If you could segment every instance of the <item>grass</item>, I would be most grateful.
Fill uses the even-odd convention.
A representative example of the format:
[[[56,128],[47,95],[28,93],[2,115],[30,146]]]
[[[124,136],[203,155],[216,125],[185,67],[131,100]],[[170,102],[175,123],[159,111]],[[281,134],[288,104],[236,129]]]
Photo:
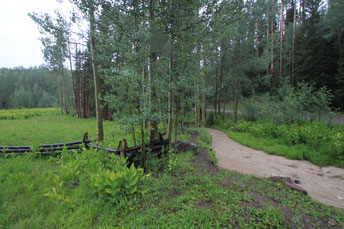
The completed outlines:
[[[326,228],[330,219],[334,220],[340,228],[344,226],[344,212],[336,209],[322,205],[313,201],[310,197],[285,189],[284,184],[266,179],[242,175],[238,173],[221,170],[211,173],[197,162],[198,155],[193,152],[174,155],[175,160],[174,167],[170,170],[154,172],[142,187],[147,191],[143,196],[118,203],[113,203],[94,194],[81,181],[80,185],[63,187],[58,185],[56,177],[62,175],[61,160],[57,158],[43,159],[37,159],[29,157],[19,157],[11,159],[0,159],[0,227],[5,228],[140,228],[228,228],[234,227],[247,228],[274,228],[305,227]],[[52,195],[46,195],[49,191]]]
[[[30,109],[14,109],[0,110],[0,120],[4,120],[23,119],[28,119],[34,117],[45,117],[43,118],[52,117],[61,114],[60,109],[56,108],[34,108]]]
[[[90,139],[95,139],[97,135],[96,121],[95,118],[81,119],[71,116],[66,116],[60,115],[58,108],[48,108],[46,109],[31,109],[9,110],[0,110],[0,116],[5,114],[8,115],[12,110],[14,113],[16,118],[0,120],[0,146],[26,145],[33,146],[33,145],[59,143],[82,140],[84,132],[88,132]],[[118,147],[118,142],[120,139],[127,138],[129,146],[133,144],[132,134],[128,132],[116,122],[104,121],[104,128],[105,136],[104,145],[111,147]]]
[[[142,185],[142,189],[147,191],[141,196],[117,202],[110,201],[95,194],[85,181],[90,178],[82,173],[86,168],[74,171],[80,179],[79,185],[69,185],[60,178],[65,176],[65,158],[36,158],[29,156],[4,159],[0,157],[0,228],[147,228],[253,228],[328,228],[330,220],[335,222],[337,227],[344,228],[344,212],[318,203],[307,196],[285,189],[283,183],[227,171],[214,167],[211,159],[204,151],[171,154],[160,159],[150,158],[147,163],[150,167],[151,176]],[[83,135],[72,129],[80,125],[91,128],[91,120],[78,120],[71,117],[60,117],[60,126],[64,121],[79,123],[66,125],[64,129],[59,129],[62,133],[57,133],[53,125],[45,125],[49,130],[57,136],[61,136],[60,140],[50,139],[55,141],[65,141],[74,136],[67,133],[72,132],[76,136]],[[204,148],[209,149],[211,138],[207,132],[201,129],[193,129],[199,133],[195,141]],[[32,128],[24,129],[28,134],[36,132],[36,126],[26,122],[21,125],[28,125]],[[81,155],[95,155],[93,151],[88,151]],[[186,140],[188,136],[184,134],[179,138]],[[57,117],[49,120],[53,123]],[[63,138],[63,133],[69,137]],[[1,131],[0,138],[4,135]],[[12,120],[6,120],[3,124]]]

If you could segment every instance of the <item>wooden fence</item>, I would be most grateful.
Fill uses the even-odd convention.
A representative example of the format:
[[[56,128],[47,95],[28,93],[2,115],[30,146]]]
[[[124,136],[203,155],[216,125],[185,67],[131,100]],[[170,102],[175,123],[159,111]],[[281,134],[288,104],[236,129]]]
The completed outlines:
[[[130,163],[134,163],[138,161],[137,157],[141,155],[142,145],[132,146],[134,147],[128,147],[126,139],[121,140],[118,145],[118,149],[106,148],[102,147],[92,144],[92,142],[95,142],[95,139],[88,139],[88,133],[85,133],[82,141],[78,141],[65,143],[61,143],[40,145],[35,149],[28,146],[0,146],[0,156],[10,157],[11,156],[21,156],[34,152],[38,155],[45,156],[55,156],[60,155],[65,148],[67,151],[72,153],[76,151],[81,153],[83,146],[87,149],[92,147],[97,150],[101,150],[106,151],[108,155],[111,154],[126,156]],[[152,157],[155,156],[160,157],[162,153],[166,153],[169,143],[169,139],[164,139],[160,133],[160,140],[151,142],[145,145],[146,152],[148,157]]]

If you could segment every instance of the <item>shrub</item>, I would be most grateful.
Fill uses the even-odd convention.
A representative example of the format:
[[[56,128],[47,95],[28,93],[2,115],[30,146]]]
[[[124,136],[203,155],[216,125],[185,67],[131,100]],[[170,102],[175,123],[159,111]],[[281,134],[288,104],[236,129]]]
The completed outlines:
[[[240,120],[233,128],[233,130],[240,132],[251,132],[252,128],[254,125],[254,123],[250,122],[245,122],[247,121]]]
[[[278,89],[276,94],[272,96],[266,95],[260,98],[260,101],[256,101],[252,100],[243,104],[243,115],[246,120],[251,121],[261,120],[274,123],[275,124],[291,124],[298,123],[298,124],[306,122],[310,117],[323,112],[327,113],[331,111],[330,104],[333,97],[326,88],[315,89],[313,85],[305,83],[299,83],[297,87],[294,87],[286,82]]]
[[[289,126],[289,127],[284,129],[281,136],[287,144],[293,144],[291,145],[298,144],[300,141],[300,137],[298,129],[300,129],[296,126]]]
[[[331,133],[329,137],[329,145],[331,154],[335,156],[344,156],[344,134],[342,133]]]
[[[320,144],[327,142],[329,136],[330,130],[326,123],[322,122],[308,122],[299,127],[300,138],[301,142],[305,143],[310,146],[315,147],[319,145]]]
[[[127,166],[119,167],[114,171],[107,169],[100,169],[96,174],[92,175],[91,180],[91,187],[96,190],[96,193],[101,197],[116,202],[129,199],[145,192],[139,187],[146,176],[143,175],[143,169],[139,168],[135,168],[133,164],[129,169]],[[117,157],[121,160],[124,160],[124,158]]]
[[[260,104],[257,102],[253,100],[249,100],[251,101],[245,102],[243,103],[242,108],[243,116],[245,120],[250,121],[256,121],[260,112]]]
[[[114,202],[124,201],[144,193],[142,189],[142,182],[149,176],[143,174],[143,169],[134,167],[132,164],[130,169],[126,158],[115,155],[111,157],[106,156],[106,154],[101,152],[96,152],[93,150],[84,150],[82,154],[77,154],[71,155],[67,153],[62,153],[61,172],[58,177],[58,180],[65,184],[72,182],[79,182],[89,188],[98,196]],[[59,189],[57,186],[55,190]]]

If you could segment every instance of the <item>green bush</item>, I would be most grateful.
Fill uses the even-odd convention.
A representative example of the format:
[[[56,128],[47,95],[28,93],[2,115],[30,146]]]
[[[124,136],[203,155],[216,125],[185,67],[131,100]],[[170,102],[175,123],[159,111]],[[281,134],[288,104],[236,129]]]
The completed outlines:
[[[290,126],[287,128],[285,128],[281,135],[281,136],[286,143],[289,144],[294,145],[299,143],[300,141],[299,128],[296,126]]]
[[[329,139],[329,143],[330,151],[333,155],[337,157],[338,156],[344,156],[344,133],[334,133],[334,132],[330,134]]]
[[[244,119],[248,121],[255,121],[259,118],[258,117],[260,110],[260,104],[257,102],[253,100],[251,100],[244,102],[242,105],[242,110]]]
[[[107,169],[100,169],[96,174],[92,174],[91,179],[91,186],[96,192],[100,197],[105,198],[111,201],[116,202],[126,200],[141,194],[145,192],[140,188],[142,181],[147,177],[143,175],[143,169],[139,168],[135,168],[133,164],[130,168],[126,166],[119,167],[114,171]],[[125,158],[118,157],[118,160],[125,160]]]
[[[208,116],[207,114],[206,121],[207,126],[212,126],[216,124],[215,121],[215,117],[213,113],[211,112]]]
[[[254,136],[260,138],[269,138],[280,139],[285,145],[293,145],[304,144],[310,151],[315,152],[311,155],[307,157],[312,157],[311,161],[320,160],[319,164],[332,163],[328,160],[339,160],[340,158],[344,158],[344,125],[330,125],[325,122],[308,121],[303,123],[283,124],[278,125],[271,122],[263,121],[252,122],[248,121],[241,120],[236,124],[227,125],[227,120],[218,125],[221,129],[228,130],[232,130],[238,132],[243,132],[250,133]]]
[[[100,197],[113,202],[119,202],[128,200],[144,193],[142,186],[143,181],[149,176],[143,174],[143,169],[134,167],[132,164],[130,169],[126,158],[115,155],[111,157],[107,157],[105,153],[97,152],[94,150],[84,150],[82,154],[75,153],[73,156],[67,153],[62,153],[61,172],[57,177],[58,183],[67,184],[73,182],[81,183],[83,185],[90,188],[93,193]],[[60,190],[58,186],[51,192],[56,194],[56,190]]]
[[[240,132],[251,132],[254,123],[252,122],[248,122],[241,120],[233,127],[233,130]]]
[[[327,113],[331,113],[330,105],[333,97],[326,88],[316,89],[313,85],[305,83],[299,83],[297,87],[293,87],[289,83],[285,82],[277,91],[277,93],[271,96],[267,94],[259,98],[259,100],[252,100],[243,104],[243,116],[246,120],[251,121],[261,120],[278,124],[283,124],[304,123],[311,117],[322,112]]]
[[[328,138],[331,130],[330,129],[325,122],[308,122],[299,127],[300,139],[301,142],[311,146],[315,147],[320,144],[328,142]]]

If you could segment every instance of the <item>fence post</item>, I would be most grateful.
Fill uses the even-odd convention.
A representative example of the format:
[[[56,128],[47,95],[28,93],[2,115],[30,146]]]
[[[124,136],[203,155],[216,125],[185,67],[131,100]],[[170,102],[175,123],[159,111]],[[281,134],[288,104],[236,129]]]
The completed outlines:
[[[124,151],[122,142],[120,139],[119,144],[120,156],[123,157],[124,157]]]
[[[90,148],[87,142],[88,138],[88,132],[86,132],[83,137],[83,142],[87,150],[88,149]]]
[[[128,144],[126,139],[123,139],[124,147],[126,150],[128,148]]]

